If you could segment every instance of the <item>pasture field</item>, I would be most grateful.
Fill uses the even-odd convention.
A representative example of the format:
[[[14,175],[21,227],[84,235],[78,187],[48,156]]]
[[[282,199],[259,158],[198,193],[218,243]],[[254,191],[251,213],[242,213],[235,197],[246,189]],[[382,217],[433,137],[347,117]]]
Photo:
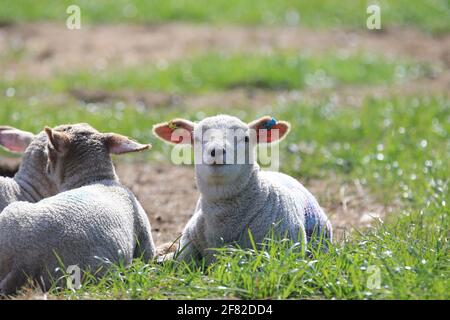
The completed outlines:
[[[157,246],[175,241],[194,210],[197,197],[192,166],[176,166],[170,163],[171,148],[154,137],[151,132],[153,124],[177,117],[199,120],[209,115],[227,113],[249,121],[267,114],[292,123],[292,131],[280,145],[281,170],[295,177],[314,193],[335,227],[336,241],[328,252],[308,248],[307,252],[300,252],[294,243],[272,240],[265,249],[218,248],[218,260],[213,265],[196,267],[171,261],[147,264],[137,259],[131,267],[116,266],[98,283],[89,278],[78,291],[53,288],[45,297],[51,299],[196,299],[204,298],[275,299],[450,299],[450,251],[448,240],[450,228],[450,10],[448,1],[378,1],[382,13],[383,31],[370,31],[365,28],[367,1],[207,1],[31,1],[25,0],[0,3],[0,123],[36,132],[45,127],[64,123],[87,122],[101,131],[115,131],[154,146],[150,151],[114,159],[119,177],[137,196],[148,213]],[[82,30],[67,30],[65,26],[67,4],[78,4],[82,11]],[[23,290],[16,298],[44,297],[41,292],[30,287]],[[0,164],[20,159],[0,150]],[[379,285],[373,285],[374,274],[379,275]]]
[[[428,31],[437,32],[446,32],[450,31],[448,20],[450,14],[448,4],[446,0],[414,1],[400,0],[390,1],[386,0],[374,1],[357,0],[353,1],[325,0],[319,1],[262,0],[255,3],[250,1],[232,0],[219,0],[213,1],[201,0],[193,2],[185,0],[130,0],[121,0],[112,2],[105,0],[94,1],[84,0],[47,0],[38,2],[31,0],[3,3],[0,19],[6,22],[25,21],[64,21],[65,17],[60,13],[65,11],[68,6],[74,4],[86,9],[83,14],[89,23],[146,23],[153,24],[177,21],[184,21],[200,23],[225,24],[239,24],[252,25],[259,24],[274,25],[278,24],[293,25],[299,24],[315,28],[346,27],[365,27],[367,5],[372,3],[382,5],[387,25],[401,25],[418,27]]]

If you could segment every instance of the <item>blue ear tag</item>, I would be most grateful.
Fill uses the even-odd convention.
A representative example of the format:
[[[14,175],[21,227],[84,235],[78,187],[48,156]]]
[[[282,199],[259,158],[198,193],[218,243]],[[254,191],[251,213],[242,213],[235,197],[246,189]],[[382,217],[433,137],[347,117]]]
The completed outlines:
[[[269,130],[273,128],[277,123],[277,120],[273,117],[272,116],[271,120],[269,120],[263,124],[263,128]]]

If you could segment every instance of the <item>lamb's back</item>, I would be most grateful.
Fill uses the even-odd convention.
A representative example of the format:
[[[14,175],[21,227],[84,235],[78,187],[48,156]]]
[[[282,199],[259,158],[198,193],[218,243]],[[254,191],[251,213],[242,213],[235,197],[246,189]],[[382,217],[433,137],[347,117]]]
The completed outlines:
[[[300,210],[299,214],[303,213],[304,217],[305,230],[309,239],[314,233],[321,234],[323,231],[327,237],[331,239],[332,233],[331,223],[314,196],[297,180],[283,173],[270,171],[262,171],[261,174],[265,179],[278,188],[283,193],[290,194],[295,199],[297,206]]]
[[[23,202],[15,202],[6,208],[0,218],[0,246],[27,259],[24,264],[37,262],[47,264],[54,260],[55,252],[65,265],[76,264],[80,266],[93,264],[93,259],[100,258],[115,261],[122,259],[129,263],[132,259],[135,244],[134,233],[134,213],[135,207],[132,199],[126,189],[117,185],[107,185],[95,184],[64,192],[34,204]]]

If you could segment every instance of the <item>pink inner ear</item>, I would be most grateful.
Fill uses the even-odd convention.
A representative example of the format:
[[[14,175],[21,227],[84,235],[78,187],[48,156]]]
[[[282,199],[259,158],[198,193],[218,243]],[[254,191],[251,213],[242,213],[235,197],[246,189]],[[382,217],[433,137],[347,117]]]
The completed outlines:
[[[108,137],[107,143],[108,147],[110,153],[115,154],[121,154],[140,151],[148,148],[152,146],[148,145],[144,145],[129,139],[127,137],[119,135],[113,134]]]
[[[192,143],[192,135],[190,131],[188,129],[180,127],[178,128],[171,128],[167,125],[163,125],[163,126],[156,127],[154,131],[160,138],[164,140],[175,144],[185,143]]]
[[[33,138],[32,134],[21,132],[12,128],[11,130],[0,131],[0,144],[9,150],[13,152],[23,153],[31,142]]]
[[[172,142],[171,139],[173,131],[168,125],[162,125],[164,126],[159,126],[155,128],[155,133],[162,139],[169,142]]]
[[[257,130],[257,142],[260,143],[270,143],[279,140],[284,137],[287,132],[289,128],[286,124],[282,123],[277,123],[270,129],[266,129],[262,126],[258,126],[256,130]],[[274,134],[274,130],[278,130],[278,135]]]

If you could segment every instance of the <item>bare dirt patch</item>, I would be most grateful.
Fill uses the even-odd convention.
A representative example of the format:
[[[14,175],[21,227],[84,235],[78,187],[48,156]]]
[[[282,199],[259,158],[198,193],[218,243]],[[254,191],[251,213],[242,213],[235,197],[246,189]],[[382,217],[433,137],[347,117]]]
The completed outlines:
[[[184,226],[193,214],[198,197],[198,193],[196,190],[193,168],[178,166],[161,165],[155,166],[150,164],[132,163],[118,163],[116,166],[117,172],[122,182],[134,192],[149,216],[152,227],[152,231],[155,242],[159,245],[177,240],[182,231]]]
[[[112,92],[103,90],[77,89],[71,90],[71,96],[84,103],[92,103],[108,105],[119,101],[132,105],[143,106],[148,109],[162,107],[180,107],[197,110],[214,107],[226,109],[243,108],[266,110],[270,111],[276,106],[294,103],[314,103],[318,101],[324,101],[333,100],[334,105],[339,106],[358,107],[362,105],[364,100],[369,97],[378,99],[387,98],[398,95],[407,96],[448,94],[450,86],[450,71],[436,76],[418,79],[412,79],[390,85],[367,86],[363,85],[351,85],[328,88],[307,88],[296,90],[272,90],[236,88],[224,91],[207,92],[200,95],[194,94],[175,94],[151,91],[120,90]]]
[[[178,94],[150,91],[120,90],[113,92],[102,90],[92,90],[85,88],[71,90],[70,94],[74,98],[84,103],[104,104],[106,106],[116,102],[123,102],[130,105],[136,105],[143,106],[148,109],[162,107],[182,107],[190,109],[202,109],[212,107],[223,107],[226,102],[227,108],[253,108],[270,107],[281,102],[285,103],[297,101],[303,96],[297,91],[279,91],[256,89],[232,89],[224,91],[207,92],[200,95],[196,94]]]
[[[175,94],[151,91],[125,90],[108,91],[85,88],[73,88],[68,94],[62,94],[58,97],[43,97],[44,101],[65,100],[71,98],[88,103],[108,103],[116,101],[123,101],[132,105],[137,104],[150,108],[164,106],[179,106],[198,109],[225,105],[231,108],[267,108],[291,102],[308,102],[332,96],[337,105],[359,106],[365,97],[385,97],[399,93],[403,95],[447,93],[450,86],[450,35],[433,36],[416,30],[395,28],[380,32],[341,30],[315,30],[293,27],[263,27],[213,26],[175,23],[154,26],[146,25],[103,25],[85,26],[80,30],[67,30],[63,23],[29,23],[0,27],[0,67],[5,78],[13,78],[17,75],[31,75],[35,78],[49,77],[55,73],[79,70],[94,70],[98,73],[111,68],[141,65],[147,63],[165,64],[173,60],[182,59],[196,54],[213,51],[224,52],[270,52],[278,50],[296,50],[302,53],[317,54],[333,51],[346,55],[358,52],[366,52],[401,59],[410,58],[432,64],[439,71],[418,79],[410,79],[393,85],[371,86],[358,85],[327,88],[307,87],[301,90],[265,90],[261,88],[236,87],[222,92],[208,92],[204,94]]]
[[[388,203],[383,202],[380,198],[372,194],[357,179],[349,182],[343,182],[338,177],[332,176],[325,180],[311,180],[304,184],[317,198],[321,206],[322,206],[332,222],[336,239],[342,239],[351,232],[355,230],[360,230],[374,225],[374,223],[384,220],[386,216],[392,213],[402,205],[399,201],[395,201]]]
[[[182,166],[117,163],[117,172],[123,183],[133,191],[141,202],[148,215],[151,222],[153,235],[157,246],[174,241],[179,237],[185,225],[191,217],[194,211],[199,194],[195,187],[194,172],[193,168]],[[333,223],[336,238],[341,239],[345,233],[351,232],[355,228],[364,228],[370,226],[378,219],[382,219],[396,208],[397,204],[388,205],[381,203],[373,196],[357,181],[349,183],[340,183],[338,178],[332,177],[327,180],[315,180],[309,181],[304,185],[316,196]]]
[[[0,52],[21,52],[20,57],[3,66],[9,74],[23,73],[31,74],[35,77],[46,77],[53,73],[81,69],[90,69],[100,71],[113,66],[130,66],[150,62],[165,63],[170,60],[181,59],[193,54],[208,51],[233,52],[257,51],[262,52],[270,52],[274,50],[297,50],[304,53],[314,54],[337,50],[344,54],[362,51],[390,57],[409,57],[417,60],[443,64],[448,67],[450,63],[450,34],[435,37],[416,30],[395,28],[380,32],[354,31],[342,29],[336,30],[316,30],[300,27],[265,27],[213,26],[176,23],[159,25],[103,25],[85,26],[80,30],[68,30],[63,23],[30,23],[26,24],[13,24],[0,28]]]
[[[20,163],[20,159],[10,158],[4,158],[0,156],[0,176],[13,177],[17,171]]]

